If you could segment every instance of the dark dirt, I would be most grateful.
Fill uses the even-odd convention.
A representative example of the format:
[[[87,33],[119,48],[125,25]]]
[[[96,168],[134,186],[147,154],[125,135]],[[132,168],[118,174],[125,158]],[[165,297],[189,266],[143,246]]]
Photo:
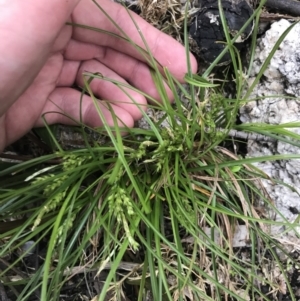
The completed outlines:
[[[199,57],[208,63],[212,63],[224,49],[225,47],[226,38],[220,16],[217,0],[206,0],[201,2],[201,7],[199,11],[196,15],[190,27],[189,33],[191,38],[195,40],[199,48]],[[231,38],[235,36],[237,32],[241,29],[253,13],[252,7],[248,4],[246,0],[242,0],[236,4],[231,1],[223,1],[223,9],[229,31],[231,34]],[[243,46],[243,43],[251,34],[253,27],[253,21],[247,28],[241,36],[241,42],[234,44],[240,51]],[[227,64],[231,61],[229,52],[222,57],[219,65]]]

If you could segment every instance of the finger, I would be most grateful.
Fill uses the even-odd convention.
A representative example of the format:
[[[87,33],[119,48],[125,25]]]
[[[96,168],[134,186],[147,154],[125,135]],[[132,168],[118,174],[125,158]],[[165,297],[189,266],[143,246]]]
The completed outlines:
[[[7,145],[26,134],[31,129],[38,118],[39,118],[48,96],[55,88],[55,84],[60,73],[61,68],[63,64],[63,57],[60,53],[50,56],[46,63],[35,79],[31,86],[19,97],[15,103],[11,105],[7,112],[2,116],[5,124],[0,125],[0,131],[5,129],[6,142],[5,145]]]
[[[161,101],[161,98],[154,83],[148,66],[144,63],[130,56],[110,48],[94,45],[95,44],[84,43],[71,39],[66,48],[64,55],[65,58],[69,60],[85,60],[96,59],[123,78],[136,88],[144,92],[157,101]],[[174,98],[169,87],[165,83],[165,87],[170,102]],[[70,75],[66,75],[66,79],[70,79]]]
[[[70,88],[58,88],[51,93],[48,101],[46,101],[41,111],[33,110],[30,115],[30,118],[25,118],[28,116],[22,116],[19,109],[13,107],[7,112],[6,116],[0,117],[0,150],[9,145],[21,137],[34,127],[40,127],[44,125],[43,113],[47,124],[55,124],[78,125],[79,121],[91,127],[98,127],[103,126],[103,122],[106,122],[111,127],[115,126],[113,116],[105,104],[99,102],[98,104],[100,109],[104,116],[103,121],[100,117],[91,98],[85,94],[83,97],[81,102],[80,100],[81,94],[80,92]],[[133,127],[134,121],[129,113],[121,108],[113,105],[111,106],[116,117],[118,126],[122,128],[127,127]],[[125,135],[125,131],[121,133]]]
[[[109,108],[104,103],[100,101],[97,103],[104,117],[104,120],[100,117],[92,100],[89,96],[85,95],[82,96],[80,92],[70,88],[57,88],[50,94],[49,99],[46,103],[39,117],[34,125],[36,128],[44,125],[43,118],[40,117],[44,114],[46,122],[49,124],[54,124],[59,123],[69,125],[77,125],[80,120],[82,123],[91,127],[98,127],[103,126],[104,122],[111,127],[115,126],[113,116]],[[117,119],[117,126],[124,128],[125,127],[133,127],[134,121],[129,113],[123,109],[112,104],[111,107]]]
[[[5,0],[0,2],[0,17],[1,21],[0,34],[0,51],[1,55],[0,60],[1,71],[0,78],[0,102],[1,106],[0,117],[7,109],[25,90],[33,80],[40,70],[47,59],[52,48],[52,45],[58,37],[66,21],[79,0],[66,1],[56,0],[51,1],[45,0],[38,1],[33,0],[23,1],[17,1]],[[71,34],[71,29],[67,28],[63,32],[64,40],[68,40]],[[12,82],[18,82],[17,88]]]
[[[59,77],[56,83],[56,86],[59,87],[68,87],[72,86],[75,82],[78,71],[80,65],[80,61],[66,60],[64,60],[63,63]]]
[[[131,115],[134,120],[140,119],[143,115],[142,111],[145,111],[147,106],[147,102],[145,97],[139,93],[132,90],[132,89],[124,87],[119,87],[110,81],[98,79],[93,79],[90,84],[92,90],[99,98],[107,100],[119,107],[127,111]],[[82,74],[86,71],[93,73],[99,72],[103,76],[117,81],[129,85],[126,81],[113,71],[101,63],[96,60],[88,60],[90,61],[83,62],[78,71],[78,75],[76,81],[79,86],[84,86],[84,83]],[[126,62],[122,64],[126,65]]]
[[[139,31],[135,26],[128,12],[124,7],[109,0],[96,0],[105,11],[118,25],[134,43],[145,49],[145,46],[141,37],[140,33],[145,37],[151,52],[161,65],[168,68],[177,79],[182,80],[187,70],[185,56],[185,48],[172,38],[156,29],[149,24],[135,13],[131,12],[132,17],[138,25]],[[73,22],[87,25],[98,28],[121,35],[122,34],[116,27],[95,5],[92,1],[86,0],[82,0],[75,9],[72,15]],[[136,49],[125,41],[113,36],[93,31],[75,27],[73,33],[73,37],[78,40],[83,42],[92,43],[102,46],[107,46],[139,59],[144,60],[142,56],[138,53]],[[191,65],[193,72],[196,72],[197,66],[195,58],[191,55]]]

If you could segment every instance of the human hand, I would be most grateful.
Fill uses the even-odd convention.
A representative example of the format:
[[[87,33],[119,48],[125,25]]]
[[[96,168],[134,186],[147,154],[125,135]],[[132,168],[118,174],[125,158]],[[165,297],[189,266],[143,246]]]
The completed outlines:
[[[32,128],[44,125],[42,115],[48,112],[53,112],[46,115],[46,120],[48,124],[60,123],[65,124],[75,124],[70,117],[79,121],[81,111],[82,123],[94,127],[103,125],[89,95],[85,95],[80,103],[80,92],[71,87],[74,85],[84,86],[82,73],[86,71],[100,73],[107,77],[132,85],[159,100],[159,96],[151,77],[150,72],[142,57],[130,44],[117,38],[98,32],[66,25],[66,21],[83,24],[119,34],[117,29],[95,5],[91,0],[29,0],[25,1],[5,0],[0,3],[0,41],[0,151],[6,146],[18,139]],[[137,15],[133,15],[154,56],[162,66],[166,66],[176,78],[182,81],[186,71],[185,49],[179,43],[151,26]],[[142,115],[139,108],[134,104],[126,94],[113,84],[103,80],[93,80],[91,84],[92,91],[98,98],[110,101],[112,107],[122,126],[132,127],[135,120],[139,119]],[[139,34],[128,13],[122,6],[107,0],[96,0],[136,44],[144,48]],[[143,96],[127,88],[126,92],[141,106],[146,106],[147,101]],[[107,123],[112,126],[113,119],[109,111],[103,103],[99,102]],[[195,59],[191,56],[192,70],[196,71],[197,65]],[[172,92],[168,89],[169,98],[172,99]]]

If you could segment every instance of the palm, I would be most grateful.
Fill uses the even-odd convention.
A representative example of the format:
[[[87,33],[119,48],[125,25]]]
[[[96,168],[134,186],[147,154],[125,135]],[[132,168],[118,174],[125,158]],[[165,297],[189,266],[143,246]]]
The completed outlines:
[[[59,123],[72,124],[71,117],[79,120],[79,112],[82,112],[82,121],[91,126],[100,126],[101,122],[90,97],[85,96],[80,104],[80,92],[71,88],[75,84],[83,87],[83,79],[82,75],[83,71],[100,72],[106,76],[122,82],[127,82],[149,94],[154,98],[159,99],[148,69],[140,55],[135,49],[125,42],[104,34],[64,25],[53,35],[53,27],[57,26],[58,17],[54,20],[50,20],[45,28],[32,27],[32,31],[28,33],[30,40],[30,44],[24,37],[23,28],[19,27],[19,34],[23,39],[23,52],[13,55],[20,43],[20,39],[14,39],[10,48],[13,50],[6,55],[18,60],[19,69],[14,75],[13,85],[6,76],[0,86],[3,97],[0,101],[0,149],[20,137],[33,127],[43,125],[42,115],[46,113],[45,117],[48,124]],[[181,81],[186,70],[184,56],[184,49],[169,37],[164,35],[136,16],[137,21],[156,57],[161,64],[169,67],[170,71]],[[131,97],[141,105],[146,105],[146,99],[137,93],[129,89],[125,93],[111,83],[99,80],[91,82],[91,88],[98,98],[110,101],[115,113],[123,124],[130,126],[142,115],[139,108],[131,102]],[[95,9],[95,4],[88,0],[81,0],[73,12],[71,21],[118,33],[115,27],[100,12]],[[119,24],[138,45],[143,46],[140,36],[127,13],[121,6],[106,0],[99,0],[113,19],[119,19]],[[113,126],[113,121],[109,111],[100,103],[104,116],[109,124]],[[196,64],[192,57],[192,63],[195,71]],[[5,53],[6,49],[2,50],[0,45],[0,53]],[[171,48],[173,57],[169,56]],[[5,114],[1,114],[1,107]],[[33,42],[32,37],[36,38]],[[59,112],[64,114],[52,113]]]

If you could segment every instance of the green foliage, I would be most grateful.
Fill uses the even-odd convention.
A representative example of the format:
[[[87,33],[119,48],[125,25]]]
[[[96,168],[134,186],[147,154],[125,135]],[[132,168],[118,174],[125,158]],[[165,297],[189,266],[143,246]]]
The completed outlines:
[[[233,46],[233,41],[227,41],[233,58],[236,99],[226,99],[223,87],[208,78],[209,71],[204,76],[192,75],[190,68],[186,77],[187,87],[180,84],[164,68],[164,77],[159,73],[157,64],[151,54],[147,54],[147,59],[153,70],[153,77],[163,101],[156,109],[160,113],[158,120],[143,113],[150,129],[126,129],[128,135],[122,138],[118,127],[113,130],[105,124],[103,129],[94,130],[107,135],[106,142],[100,145],[94,143],[81,150],[64,151],[59,147],[56,153],[22,163],[5,166],[0,172],[0,214],[3,224],[18,221],[15,227],[5,231],[0,230],[0,257],[9,256],[23,246],[26,241],[34,240],[34,246],[47,241],[47,252],[41,264],[29,276],[14,282],[9,277],[17,268],[22,270],[25,252],[0,271],[0,277],[3,284],[12,288],[22,286],[22,293],[15,292],[16,300],[29,300],[35,291],[40,291],[41,300],[60,300],[60,291],[70,278],[76,275],[75,268],[79,266],[84,273],[96,272],[95,279],[105,269],[109,269],[104,285],[96,299],[105,300],[110,291],[114,300],[122,300],[124,285],[136,288],[138,301],[145,300],[147,292],[151,292],[154,300],[245,300],[248,296],[253,301],[257,296],[263,300],[271,300],[260,291],[259,282],[278,290],[272,274],[262,274],[268,264],[262,254],[267,252],[287,283],[287,289],[294,295],[287,280],[285,268],[274,249],[279,250],[289,258],[289,265],[296,264],[282,245],[270,235],[269,226],[284,226],[287,231],[297,231],[297,224],[286,221],[276,222],[260,211],[261,204],[279,214],[264,190],[260,180],[269,178],[250,163],[266,160],[278,160],[288,158],[284,156],[253,158],[242,158],[223,146],[229,146],[227,132],[232,129],[241,129],[274,137],[286,142],[297,144],[300,137],[286,130],[296,124],[272,126],[268,125],[235,125],[237,110],[246,99],[242,97],[243,88],[241,61]],[[245,226],[249,234],[249,255],[245,261],[232,246],[234,231],[241,225]],[[100,109],[88,84],[95,78],[109,81],[121,88],[128,86],[97,74],[85,73],[86,84],[83,93],[89,93],[95,100],[95,108]],[[172,90],[175,97],[175,107],[170,104],[164,89],[164,81]],[[130,270],[124,269],[124,262],[131,259],[135,267]],[[178,92],[190,103],[183,106]],[[128,271],[121,277],[117,270]],[[261,253],[256,249],[257,244],[261,249]]]

